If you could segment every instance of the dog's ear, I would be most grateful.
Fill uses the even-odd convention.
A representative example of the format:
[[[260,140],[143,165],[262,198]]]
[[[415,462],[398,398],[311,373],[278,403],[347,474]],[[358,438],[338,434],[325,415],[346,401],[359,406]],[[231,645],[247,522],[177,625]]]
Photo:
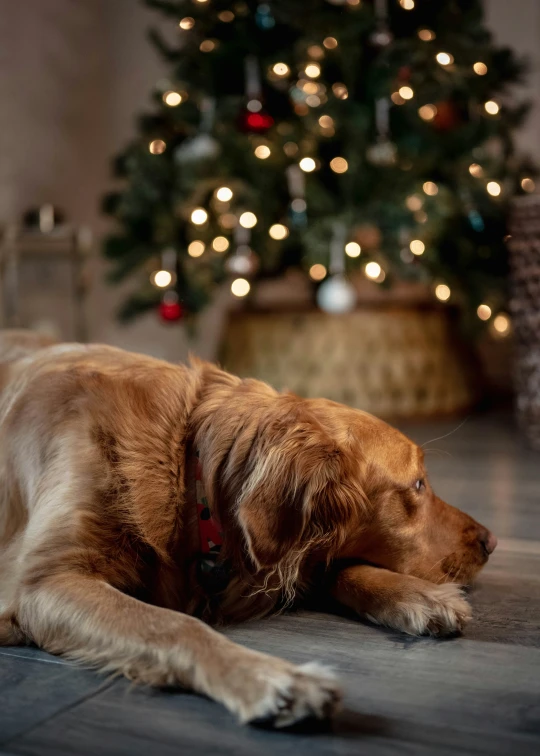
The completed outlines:
[[[317,540],[321,542],[335,534],[336,530],[348,520],[354,503],[353,498],[362,495],[346,477],[346,455],[318,425],[305,419],[294,420],[289,417],[289,422],[271,422],[259,430],[258,442],[253,446],[248,465],[249,473],[236,499],[237,520],[243,532],[252,561],[258,568],[276,566],[293,551],[303,551]]]

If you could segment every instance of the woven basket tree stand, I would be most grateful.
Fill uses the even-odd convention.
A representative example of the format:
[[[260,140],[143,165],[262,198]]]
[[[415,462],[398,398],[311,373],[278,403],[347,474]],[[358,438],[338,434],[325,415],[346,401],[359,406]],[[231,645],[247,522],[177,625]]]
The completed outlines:
[[[515,338],[516,359],[515,364],[516,404],[518,425],[533,448],[540,450],[540,196],[518,197],[514,202],[510,225],[511,239],[509,243],[511,275],[511,308]]]

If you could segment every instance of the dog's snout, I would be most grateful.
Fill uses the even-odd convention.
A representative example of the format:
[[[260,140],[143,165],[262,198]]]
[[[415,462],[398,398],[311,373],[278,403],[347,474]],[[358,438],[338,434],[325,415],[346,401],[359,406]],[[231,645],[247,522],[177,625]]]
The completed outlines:
[[[496,537],[493,533],[486,529],[483,529],[479,535],[479,540],[481,544],[487,555],[492,554],[496,547],[498,542]]]

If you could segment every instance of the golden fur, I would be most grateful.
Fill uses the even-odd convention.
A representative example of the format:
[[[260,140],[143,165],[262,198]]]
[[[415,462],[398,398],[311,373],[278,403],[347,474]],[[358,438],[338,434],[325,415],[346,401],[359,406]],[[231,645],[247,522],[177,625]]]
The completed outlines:
[[[239,379],[212,365],[194,360],[189,368],[103,346],[56,345],[26,332],[0,332],[0,644],[35,643],[45,649],[154,685],[183,685],[218,699],[245,721],[268,717],[281,727],[308,715],[328,716],[338,699],[338,688],[329,674],[316,664],[299,667],[234,644],[207,625],[237,621],[272,613],[311,591],[314,584],[372,621],[414,634],[443,635],[461,630],[470,613],[459,586],[471,582],[495,546],[495,538],[465,514],[437,499],[426,480],[422,451],[400,433],[371,415],[324,400],[307,400],[277,392],[259,381]],[[187,461],[195,448],[199,449],[206,495],[224,526],[223,559],[232,566],[230,583],[218,596],[210,595],[197,579],[198,525]]]

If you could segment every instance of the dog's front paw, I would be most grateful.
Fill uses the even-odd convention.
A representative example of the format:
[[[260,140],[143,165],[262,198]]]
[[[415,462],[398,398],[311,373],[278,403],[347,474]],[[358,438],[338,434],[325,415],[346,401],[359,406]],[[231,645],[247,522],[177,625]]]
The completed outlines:
[[[289,726],[308,718],[326,719],[331,717],[337,708],[341,697],[339,688],[333,675],[324,667],[316,663],[312,663],[296,666],[277,658],[251,652],[253,660],[245,666],[241,664],[233,673],[235,680],[233,688],[224,702],[230,710],[234,711],[242,723],[263,723],[279,728]]]
[[[370,620],[411,635],[429,635],[441,637],[460,633],[471,616],[470,606],[464,597],[461,588],[455,584],[434,585],[427,582],[418,580],[419,586],[411,587],[395,598],[391,603],[387,604],[378,611],[367,615]]]

